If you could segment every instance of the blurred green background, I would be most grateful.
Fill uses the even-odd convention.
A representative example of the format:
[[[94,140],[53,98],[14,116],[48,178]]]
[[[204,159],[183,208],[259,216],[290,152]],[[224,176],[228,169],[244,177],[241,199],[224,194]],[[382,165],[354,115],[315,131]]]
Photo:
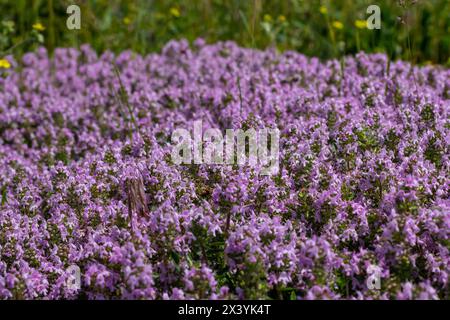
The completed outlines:
[[[450,41],[450,0],[399,1],[391,0],[380,1],[370,0],[342,0],[338,1],[298,0],[143,0],[128,1],[106,0],[0,0],[0,16],[1,26],[0,53],[21,42],[38,32],[43,35],[46,47],[51,51],[56,47],[78,46],[86,42],[99,51],[110,49],[116,52],[126,49],[131,49],[142,54],[159,50],[168,40],[185,38],[192,41],[201,36],[208,42],[223,40],[234,40],[243,46],[260,48],[275,47],[279,50],[293,49],[308,55],[325,59],[354,53],[363,50],[367,52],[385,52],[393,59],[401,58],[416,63],[449,63]],[[374,3],[381,7],[382,25],[381,30],[369,30],[355,25],[356,20],[366,20],[366,7]],[[67,8],[72,3],[81,7],[81,30],[68,30],[66,26]],[[16,55],[32,49],[38,44],[29,41],[13,49]],[[32,26],[40,22],[45,29],[34,31]]]

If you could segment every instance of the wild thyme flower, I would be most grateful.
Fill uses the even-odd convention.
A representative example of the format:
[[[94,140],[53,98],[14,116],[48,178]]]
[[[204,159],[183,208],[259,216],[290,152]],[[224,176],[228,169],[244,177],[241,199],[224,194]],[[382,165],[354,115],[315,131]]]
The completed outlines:
[[[89,47],[56,49],[51,59],[44,47],[24,55],[0,80],[0,265],[0,299],[68,299],[80,297],[92,299],[235,299],[239,298],[310,299],[442,299],[448,296],[450,216],[450,171],[449,152],[450,70],[442,66],[414,66],[402,61],[390,62],[385,54],[360,54],[340,60],[322,61],[293,52],[261,51],[239,47],[231,41],[209,45],[199,38],[192,49],[187,41],[171,41],[157,54],[142,56],[126,51],[116,55],[108,51],[99,55]],[[279,172],[271,176],[260,175],[260,167],[203,164],[175,165],[171,160],[171,135],[177,128],[190,128],[201,119],[204,129],[217,128],[223,133],[228,129],[273,128],[280,129]],[[67,285],[68,267],[80,267],[81,288],[77,291]],[[367,286],[368,268],[376,265],[383,291],[372,290]],[[0,59],[8,69],[12,64]]]

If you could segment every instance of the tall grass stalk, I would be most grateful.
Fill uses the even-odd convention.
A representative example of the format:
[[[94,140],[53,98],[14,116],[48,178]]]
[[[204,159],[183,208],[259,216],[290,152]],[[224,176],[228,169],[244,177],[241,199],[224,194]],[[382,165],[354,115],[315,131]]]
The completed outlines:
[[[129,101],[128,95],[124,85],[123,84],[119,70],[115,63],[113,63],[113,69],[119,83],[119,92],[117,93],[114,88],[115,87],[112,87],[114,91],[116,97],[122,109],[125,105],[127,109],[129,114],[131,123],[134,125],[134,128],[139,135],[140,131],[136,120],[134,116],[134,109],[131,105]],[[129,133],[131,141],[133,141],[133,132],[130,128]],[[127,121],[127,118],[124,120]]]

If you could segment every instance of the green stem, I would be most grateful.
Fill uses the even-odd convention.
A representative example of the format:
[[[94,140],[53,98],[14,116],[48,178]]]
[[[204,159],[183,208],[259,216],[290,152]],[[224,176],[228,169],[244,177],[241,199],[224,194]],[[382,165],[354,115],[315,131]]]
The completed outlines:
[[[54,11],[53,0],[48,0],[49,20],[48,32],[49,34],[49,51],[52,53],[55,46],[55,33],[54,22],[55,18]]]
[[[359,32],[357,29],[356,34],[356,38],[357,52],[360,52],[361,48],[360,47],[360,39]]]
[[[0,56],[4,56],[9,53],[10,53],[15,49],[20,46],[23,45],[28,42],[32,42],[35,41],[31,38],[29,38],[17,43],[9,48],[1,52],[0,51]]]

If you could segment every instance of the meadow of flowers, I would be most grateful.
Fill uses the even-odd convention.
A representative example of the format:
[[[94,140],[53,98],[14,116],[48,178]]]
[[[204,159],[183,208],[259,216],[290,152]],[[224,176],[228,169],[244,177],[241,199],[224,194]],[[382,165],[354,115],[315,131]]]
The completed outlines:
[[[160,53],[141,56],[126,51],[116,56],[109,52],[98,55],[87,46],[77,49],[57,49],[51,59],[43,48],[16,61],[11,56],[0,72],[0,299],[338,299],[448,299],[450,262],[449,138],[450,69],[439,66],[416,67],[402,61],[390,62],[384,54],[363,54],[325,62],[293,52],[262,51],[240,48],[233,41],[208,45],[198,39],[191,47],[186,41],[169,42]],[[262,176],[255,167],[231,165],[174,165],[171,159],[171,134],[177,127],[190,128],[195,120],[201,120],[205,128],[277,128],[281,131],[279,174]],[[77,265],[81,270],[81,290],[67,286],[67,267]],[[368,269],[372,264],[380,268],[380,291],[367,288]]]

